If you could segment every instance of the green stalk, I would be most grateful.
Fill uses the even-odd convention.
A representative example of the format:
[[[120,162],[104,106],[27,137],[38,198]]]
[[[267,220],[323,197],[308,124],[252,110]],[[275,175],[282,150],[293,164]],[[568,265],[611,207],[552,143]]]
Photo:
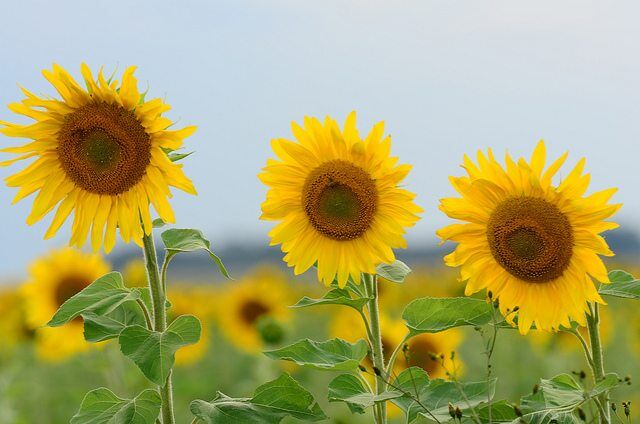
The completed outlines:
[[[598,304],[594,304],[593,308],[591,308],[591,314],[587,314],[587,324],[591,348],[592,368],[594,379],[596,383],[604,379],[605,374],[604,367],[604,356],[600,333],[600,321]],[[600,424],[610,424],[611,422],[610,414],[608,406],[609,404],[609,395],[607,391],[598,397],[603,407],[603,413],[600,413]]]
[[[166,307],[166,294],[160,276],[159,272],[157,255],[152,233],[143,237],[143,248],[147,273],[148,284],[150,289],[153,311],[153,317],[154,331],[159,332],[164,332],[167,326]],[[172,375],[170,371],[164,386],[159,387],[162,402],[161,415],[163,424],[175,424],[173,401]]]
[[[378,295],[377,276],[370,274],[363,274],[365,287],[367,294],[371,299],[368,303],[372,341],[372,359],[374,366],[377,370],[376,375],[376,394],[382,394],[386,389],[384,359],[384,355],[381,336],[380,318],[378,300]],[[386,402],[380,402],[378,405],[378,424],[387,424]]]

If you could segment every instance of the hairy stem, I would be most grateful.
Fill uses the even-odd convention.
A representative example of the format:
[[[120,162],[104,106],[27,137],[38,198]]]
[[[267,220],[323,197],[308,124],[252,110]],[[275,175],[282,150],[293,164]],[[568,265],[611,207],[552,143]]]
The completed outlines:
[[[604,356],[600,334],[600,321],[598,304],[594,304],[589,314],[587,314],[587,325],[591,347],[592,368],[594,379],[596,383],[602,380],[605,376],[604,365]],[[600,415],[600,424],[610,424],[611,422],[609,408],[607,407],[609,404],[609,398],[608,391],[599,396],[600,403],[603,405],[603,411]]]
[[[378,295],[377,276],[370,274],[364,274],[364,283],[367,296],[371,298],[368,304],[372,341],[372,360],[373,364],[376,369],[376,393],[381,394],[386,390],[384,358],[381,333],[379,307],[378,304]],[[387,424],[386,407],[386,402],[379,402],[378,424]]]
[[[167,326],[166,307],[166,293],[159,272],[157,255],[153,238],[153,233],[143,236],[143,248],[147,273],[148,284],[150,289],[153,311],[153,317],[154,331],[159,332],[164,332]],[[159,387],[162,400],[161,416],[163,424],[175,424],[173,401],[172,378],[172,372],[170,372],[164,386]]]

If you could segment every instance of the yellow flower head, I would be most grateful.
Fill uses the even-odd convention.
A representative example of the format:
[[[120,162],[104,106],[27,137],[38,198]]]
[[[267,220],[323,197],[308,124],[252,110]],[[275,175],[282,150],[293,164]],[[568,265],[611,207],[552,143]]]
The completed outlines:
[[[397,355],[392,375],[396,375],[410,366],[416,366],[424,369],[431,378],[444,378],[447,372],[459,371],[460,360],[452,361],[450,353],[457,349],[462,340],[461,333],[454,328],[443,332],[430,334],[423,334],[410,338],[406,343],[408,347],[406,356],[401,352]],[[360,315],[355,310],[348,308],[343,308],[332,316],[329,330],[331,338],[340,338],[353,343],[360,339],[367,339],[366,329]],[[403,320],[395,318],[382,314],[380,318],[382,346],[385,360],[388,360],[398,345],[403,342],[408,330]],[[364,362],[364,366],[371,374],[372,364],[368,355]],[[443,360],[432,360],[432,355],[441,355],[445,356]]]
[[[290,311],[289,307],[293,302],[292,292],[283,276],[266,269],[256,272],[246,277],[242,281],[229,283],[220,298],[220,309],[225,311],[218,316],[220,326],[223,333],[233,344],[241,349],[251,353],[259,352],[262,348],[264,343],[260,325],[265,320],[274,320],[278,323],[285,323],[290,317]]]
[[[70,248],[55,251],[34,261],[30,266],[28,279],[21,289],[24,301],[27,324],[36,332],[36,345],[39,356],[48,360],[61,360],[90,348],[92,345],[84,340],[82,319],[78,318],[60,327],[43,327],[51,318],[63,303],[100,277],[109,272],[110,267],[101,256],[94,254],[86,254]]]
[[[0,343],[0,360],[12,353],[13,349],[19,344],[30,339],[33,335],[32,330],[28,328],[25,320],[25,316],[22,298],[16,287],[0,287],[0,310],[2,314],[0,321],[0,334],[2,334],[2,343]]]
[[[25,125],[0,121],[0,132],[6,136],[30,139],[26,144],[0,149],[0,151],[20,155],[12,160],[0,162],[0,166],[6,166],[18,161],[34,158],[33,162],[22,171],[6,179],[7,186],[20,188],[13,202],[37,192],[27,223],[31,225],[55,209],[55,215],[44,238],[52,238],[73,211],[74,216],[70,245],[82,247],[90,233],[92,247],[95,252],[104,244],[105,251],[109,252],[115,244],[117,227],[124,242],[133,241],[141,245],[142,235],[152,231],[150,203],[165,222],[174,222],[174,214],[167,199],[171,197],[170,185],[195,195],[193,184],[183,173],[182,166],[171,161],[167,153],[182,147],[183,139],[195,132],[195,126],[171,131],[172,121],[161,115],[171,107],[158,98],[146,101],[144,93],[139,93],[134,73],[135,67],[128,67],[122,76],[122,82],[105,78],[101,70],[95,79],[87,65],[83,64],[81,69],[86,87],[81,87],[66,70],[57,65],[42,73],[59,93],[61,99],[42,98],[23,88],[26,97],[22,102],[10,104],[9,109],[36,121]]]
[[[572,319],[584,326],[589,302],[604,303],[597,291],[592,278],[602,283],[609,283],[607,271],[599,255],[613,255],[601,233],[616,228],[617,224],[604,221],[615,213],[621,205],[607,203],[617,189],[608,189],[584,197],[590,180],[590,174],[583,174],[585,159],[580,160],[573,170],[556,186],[551,180],[567,158],[567,152],[545,169],[546,159],[545,144],[541,141],[537,146],[529,162],[522,158],[515,162],[507,153],[506,167],[500,166],[490,150],[487,155],[478,152],[478,165],[465,156],[463,166],[468,176],[450,178],[452,184],[462,197],[441,199],[440,209],[450,217],[466,222],[450,225],[437,232],[443,241],[450,240],[459,243],[454,252],[444,258],[448,266],[461,266],[461,278],[466,281],[466,294],[470,295],[486,288],[499,301],[501,311],[509,320],[513,320],[513,309],[518,306],[518,325],[521,333],[526,334],[534,323],[538,329],[553,331],[562,326],[569,327]]]
[[[314,118],[304,118],[304,128],[292,122],[292,130],[296,140],[274,139],[271,146],[279,159],[270,159],[259,177],[269,188],[266,199],[262,205],[261,219],[279,221],[270,233],[271,245],[281,244],[282,251],[286,253],[284,259],[299,275],[317,263],[318,278],[329,286],[335,279],[342,288],[350,275],[358,283],[361,273],[375,273],[376,264],[394,262],[393,248],[406,248],[405,228],[416,224],[421,209],[413,201],[416,195],[398,186],[412,168],[408,165],[397,165],[398,158],[390,156],[391,141],[389,136],[384,136],[384,123],[377,123],[365,138],[361,138],[357,129],[355,112],[347,117],[343,130],[328,116],[323,123]]]

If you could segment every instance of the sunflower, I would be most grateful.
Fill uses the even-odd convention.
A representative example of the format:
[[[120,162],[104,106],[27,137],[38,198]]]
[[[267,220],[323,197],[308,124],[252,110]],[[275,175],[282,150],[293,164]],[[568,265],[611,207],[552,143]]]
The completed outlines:
[[[0,334],[2,334],[2,343],[0,343],[0,360],[5,357],[9,356],[17,345],[30,339],[33,337],[33,332],[26,324],[22,298],[16,287],[4,287],[0,289],[0,311],[2,311],[2,317],[0,320]]]
[[[281,275],[265,270],[260,270],[240,281],[231,283],[220,298],[220,306],[226,311],[218,317],[221,329],[224,334],[233,344],[241,349],[251,353],[259,352],[269,337],[265,332],[264,324],[270,324],[273,330],[281,329],[281,324],[288,320],[290,316],[289,308],[293,300],[287,282]]]
[[[48,360],[61,360],[80,352],[87,350],[92,345],[84,341],[82,319],[78,318],[60,327],[44,327],[61,305],[67,300],[79,292],[100,277],[109,272],[110,267],[100,255],[83,253],[71,248],[65,248],[51,253],[34,261],[29,268],[29,277],[21,289],[24,301],[27,324],[32,329],[36,331],[36,345],[39,356]]]
[[[454,368],[459,369],[460,363],[456,359],[455,364],[451,359],[450,354],[458,348],[462,339],[459,331],[453,329],[438,333],[423,334],[413,337],[407,341],[408,350],[406,357],[400,352],[394,365],[393,374],[397,374],[411,365],[423,368],[431,378],[445,377],[447,371],[453,372]],[[354,310],[347,308],[343,308],[333,316],[329,329],[331,337],[344,339],[350,342],[354,342],[360,339],[366,339],[366,330],[359,314]],[[404,339],[408,331],[402,319],[394,319],[384,313],[381,317],[381,339],[385,358],[389,359],[395,349]],[[366,368],[370,370],[372,366],[371,359],[367,357],[364,364]],[[432,355],[441,355],[445,355],[443,360],[431,360]]]
[[[184,174],[180,165],[173,162],[167,153],[181,148],[183,140],[196,130],[192,126],[177,130],[169,130],[172,121],[161,115],[171,108],[160,99],[145,100],[145,94],[138,91],[134,67],[127,68],[122,76],[122,82],[105,78],[101,69],[96,80],[87,65],[82,64],[81,71],[87,89],[80,86],[67,71],[57,65],[42,73],[59,93],[61,100],[40,97],[23,88],[24,101],[8,105],[13,112],[32,118],[36,121],[25,125],[0,121],[0,132],[7,136],[30,139],[26,144],[5,148],[0,151],[20,155],[13,159],[0,163],[2,167],[26,159],[36,159],[24,169],[6,179],[7,186],[19,188],[14,203],[33,193],[37,192],[26,224],[33,224],[55,209],[55,214],[44,238],[52,238],[73,211],[74,216],[70,246],[83,246],[90,232],[91,246],[95,252],[103,245],[108,253],[116,243],[116,228],[125,242],[133,241],[141,245],[143,234],[150,234],[152,227],[150,203],[165,222],[175,222],[174,215],[168,200],[171,196],[170,185],[191,194],[196,193],[192,183]]]
[[[187,286],[183,284],[179,288],[175,287],[169,290],[168,297],[171,303],[169,311],[169,320],[171,321],[181,315],[189,314],[194,315],[200,320],[202,329],[200,340],[196,343],[192,345],[186,346],[178,350],[175,357],[177,366],[187,366],[196,363],[202,359],[210,348],[209,311],[209,296],[202,296],[202,290],[198,287]]]
[[[390,156],[391,141],[389,136],[384,136],[384,123],[377,123],[366,138],[361,138],[356,127],[356,115],[352,112],[347,118],[343,130],[328,116],[323,123],[314,118],[304,118],[304,128],[292,122],[292,130],[297,142],[284,139],[273,139],[272,146],[278,158],[269,160],[259,177],[269,188],[262,210],[261,219],[280,221],[269,233],[272,245],[281,244],[282,251],[286,253],[284,260],[298,275],[317,263],[318,278],[329,286],[335,279],[342,288],[350,275],[358,283],[361,273],[375,273],[376,264],[393,262],[395,258],[392,248],[406,248],[405,228],[415,224],[422,209],[413,202],[414,194],[398,186],[411,169],[411,165],[397,165],[397,158]]]
[[[580,160],[570,173],[556,186],[552,181],[567,157],[567,152],[545,169],[546,151],[544,143],[540,140],[529,162],[522,158],[516,162],[507,154],[505,167],[501,167],[490,150],[486,156],[478,151],[478,166],[465,156],[463,166],[468,176],[451,178],[452,185],[463,197],[441,199],[440,209],[450,217],[466,222],[451,225],[439,230],[437,234],[443,241],[450,240],[459,243],[454,252],[444,258],[448,266],[461,266],[461,278],[466,281],[466,294],[470,295],[486,288],[499,302],[501,311],[512,323],[514,307],[519,306],[518,325],[521,334],[526,334],[534,323],[540,330],[555,331],[561,326],[569,327],[571,319],[586,326],[585,314],[588,310],[588,302],[604,303],[593,281],[608,283],[607,271],[599,255],[609,256],[613,255],[601,233],[616,228],[616,223],[603,221],[615,213],[621,205],[607,203],[617,189],[603,190],[585,197],[590,178],[590,174],[583,174],[585,159]]]

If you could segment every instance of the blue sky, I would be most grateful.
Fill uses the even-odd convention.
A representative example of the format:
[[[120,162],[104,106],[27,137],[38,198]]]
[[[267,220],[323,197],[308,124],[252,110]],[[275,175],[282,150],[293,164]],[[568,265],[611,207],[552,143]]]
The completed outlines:
[[[137,64],[139,81],[150,86],[150,95],[165,97],[174,108],[169,117],[200,128],[186,145],[197,152],[184,163],[200,192],[197,198],[177,193],[173,202],[180,225],[202,228],[219,245],[232,241],[253,240],[266,243],[269,224],[257,220],[265,190],[255,177],[270,153],[269,139],[290,136],[289,123],[306,115],[343,117],[357,109],[362,132],[377,120],[385,120],[394,141],[394,153],[415,166],[407,184],[427,213],[409,235],[412,244],[435,243],[434,230],[448,221],[437,209],[437,199],[453,194],[446,176],[459,173],[462,154],[491,146],[501,155],[507,147],[514,155],[528,154],[538,139],[545,138],[553,155],[569,150],[571,163],[587,155],[593,190],[614,186],[621,187],[615,199],[625,204],[618,219],[635,229],[640,209],[638,159],[640,155],[640,57],[637,53],[639,3],[635,2],[563,1],[514,2],[510,1],[355,0],[205,1],[45,1],[24,0],[3,2],[3,24],[0,28],[0,104],[20,100],[17,82],[39,93],[54,94],[39,72],[56,61],[77,75],[81,61],[110,69]],[[0,257],[0,276],[21,276],[31,257],[66,243],[67,231],[51,241],[41,240],[49,220],[30,228],[24,224],[30,205],[29,200],[10,207],[14,191],[0,186],[0,226],[3,248]],[[15,119],[6,108],[0,108],[0,119]],[[0,169],[2,179],[19,168]],[[16,142],[5,138],[0,144]]]

